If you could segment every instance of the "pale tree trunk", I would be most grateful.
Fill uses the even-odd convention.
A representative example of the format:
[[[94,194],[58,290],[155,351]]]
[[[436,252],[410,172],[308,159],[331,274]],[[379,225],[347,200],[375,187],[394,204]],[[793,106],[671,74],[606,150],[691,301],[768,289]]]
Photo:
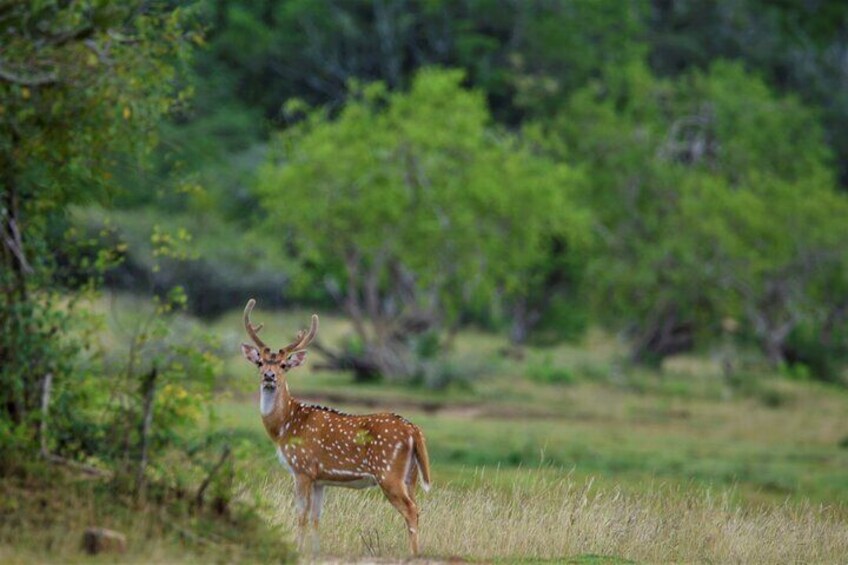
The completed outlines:
[[[333,351],[320,344],[313,344],[328,361],[320,367],[330,369],[353,370],[357,381],[369,381],[381,376],[389,378],[408,379],[416,373],[418,365],[410,345],[410,338],[429,330],[437,324],[438,316],[432,311],[424,310],[420,307],[421,291],[417,288],[414,278],[398,263],[389,259],[385,252],[377,252],[370,261],[364,261],[362,253],[350,248],[345,254],[346,289],[343,293],[334,288],[331,293],[350,319],[353,329],[363,348],[361,352]]]
[[[136,476],[136,485],[135,490],[137,498],[144,499],[146,483],[146,469],[148,464],[149,454],[149,441],[152,428],[154,403],[156,390],[157,368],[154,366],[145,378],[142,384],[142,390],[144,398],[144,404],[140,432],[140,453]]]
[[[779,280],[767,284],[763,293],[759,300],[749,296],[749,300],[746,306],[747,314],[751,322],[762,349],[771,367],[777,368],[787,360],[787,339],[800,321],[799,316],[794,312],[791,302],[791,294],[787,282]]]
[[[776,368],[782,365],[786,360],[787,347],[786,342],[789,336],[796,325],[796,320],[791,318],[782,322],[776,322],[764,314],[754,311],[751,315],[753,318],[755,331],[760,340],[761,346],[770,366]]]
[[[533,328],[538,324],[541,319],[541,314],[536,310],[529,307],[526,299],[520,298],[514,301],[511,310],[511,320],[509,334],[510,341],[513,345],[520,346],[525,345]]]

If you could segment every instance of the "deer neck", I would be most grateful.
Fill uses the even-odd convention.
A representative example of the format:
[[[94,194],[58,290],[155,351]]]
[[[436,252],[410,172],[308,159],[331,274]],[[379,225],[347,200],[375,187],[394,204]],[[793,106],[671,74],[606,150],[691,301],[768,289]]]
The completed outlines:
[[[284,379],[280,386],[273,389],[260,388],[260,412],[262,420],[267,432],[272,438],[276,438],[285,422],[289,419],[293,406],[293,400],[289,392],[287,383]]]

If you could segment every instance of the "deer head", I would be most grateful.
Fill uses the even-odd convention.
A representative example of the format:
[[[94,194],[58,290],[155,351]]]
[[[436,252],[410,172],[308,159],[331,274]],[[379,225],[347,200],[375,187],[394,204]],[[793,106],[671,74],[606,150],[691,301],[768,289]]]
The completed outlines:
[[[263,325],[254,326],[250,320],[250,315],[256,303],[255,299],[250,299],[245,308],[243,318],[245,328],[255,345],[242,344],[241,348],[243,354],[246,359],[257,366],[261,379],[262,388],[266,390],[274,390],[283,379],[288,371],[303,364],[306,357],[306,348],[315,337],[318,327],[318,316],[313,314],[309,331],[301,330],[294,341],[277,351],[273,351],[257,336]]]

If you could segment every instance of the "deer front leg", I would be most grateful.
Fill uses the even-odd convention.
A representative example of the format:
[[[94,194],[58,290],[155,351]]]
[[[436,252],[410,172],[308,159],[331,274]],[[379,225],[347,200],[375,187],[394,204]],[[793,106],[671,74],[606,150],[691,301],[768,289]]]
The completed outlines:
[[[312,488],[311,510],[312,530],[312,551],[314,555],[318,554],[320,549],[319,532],[319,524],[324,498],[324,485],[314,485]]]
[[[295,486],[295,500],[297,512],[298,527],[297,540],[298,551],[303,551],[305,547],[305,535],[309,524],[309,520],[312,510],[313,481],[308,475],[298,474],[294,476]]]

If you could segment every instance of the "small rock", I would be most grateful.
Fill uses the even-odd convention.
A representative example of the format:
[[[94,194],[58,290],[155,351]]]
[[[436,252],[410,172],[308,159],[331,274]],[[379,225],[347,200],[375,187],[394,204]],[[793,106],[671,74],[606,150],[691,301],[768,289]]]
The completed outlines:
[[[83,537],[83,548],[88,554],[93,555],[105,552],[110,553],[122,553],[126,552],[127,544],[125,535],[118,532],[104,528],[89,528],[85,530]]]

